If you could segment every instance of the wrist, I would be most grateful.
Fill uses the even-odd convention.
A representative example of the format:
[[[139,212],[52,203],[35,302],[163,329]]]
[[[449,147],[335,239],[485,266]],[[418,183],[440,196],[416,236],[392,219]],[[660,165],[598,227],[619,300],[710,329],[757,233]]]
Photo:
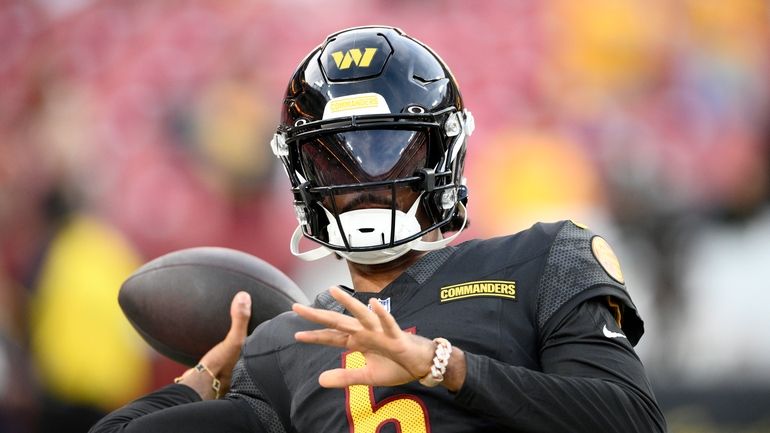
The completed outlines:
[[[462,387],[466,377],[466,364],[464,352],[460,349],[452,346],[449,342],[442,338],[432,340],[427,351],[425,358],[429,360],[424,364],[427,368],[423,373],[417,376],[423,385],[430,387],[441,385],[452,392],[458,392]],[[446,364],[440,368],[443,363],[440,356],[440,346],[450,355],[446,358]],[[441,375],[433,376],[433,370],[435,368],[440,370]]]
[[[204,364],[200,363],[186,371],[180,376],[174,379],[174,383],[183,384],[192,388],[200,395],[203,400],[216,399],[220,398],[221,383],[215,374],[207,367]]]
[[[444,375],[444,379],[440,384],[452,392],[458,392],[463,386],[466,376],[466,365],[464,352],[460,349],[454,346]]]
[[[418,382],[427,387],[434,387],[438,385],[444,380],[444,376],[453,350],[451,343],[447,340],[443,338],[433,338],[434,347],[433,354],[428,373],[421,377]]]

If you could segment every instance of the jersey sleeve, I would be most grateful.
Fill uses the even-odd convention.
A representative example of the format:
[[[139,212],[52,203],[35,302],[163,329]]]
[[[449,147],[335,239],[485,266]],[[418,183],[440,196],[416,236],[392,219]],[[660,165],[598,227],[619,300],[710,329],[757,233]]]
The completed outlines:
[[[594,298],[581,304],[564,315],[546,341],[540,359],[542,372],[507,364],[488,357],[469,353],[465,354],[467,370],[465,383],[456,396],[457,402],[511,430],[524,433],[567,431],[575,433],[606,433],[615,432],[634,433],[666,432],[666,424],[645,375],[644,369],[631,344],[616,327],[613,314],[601,298]]]
[[[287,340],[287,327],[276,326],[277,320],[273,319],[258,326],[252,334],[247,338],[243,351],[243,371],[249,381],[240,391],[250,398],[266,402],[275,416],[278,424],[284,426],[286,431],[291,425],[290,410],[291,398],[278,358],[279,353],[283,346],[282,342]]]
[[[226,397],[228,399],[247,403],[251,411],[256,415],[266,432],[271,433],[287,433],[278,414],[268,401],[265,395],[256,384],[247,368],[245,360],[242,357],[236,364],[233,371],[231,383],[231,388]]]
[[[588,229],[569,221],[565,221],[556,235],[549,251],[538,287],[536,311],[536,325],[542,342],[565,315],[586,300],[596,297],[611,297],[616,303],[617,312],[616,317],[629,341],[635,346],[644,332],[643,322],[626,288],[619,262],[611,248],[605,240]]]
[[[167,386],[138,399],[127,405],[110,413],[91,428],[90,433],[183,433],[196,432],[200,433],[225,431],[236,433],[265,433],[269,432],[244,400],[228,399],[201,401],[199,395],[191,388],[181,384]]]

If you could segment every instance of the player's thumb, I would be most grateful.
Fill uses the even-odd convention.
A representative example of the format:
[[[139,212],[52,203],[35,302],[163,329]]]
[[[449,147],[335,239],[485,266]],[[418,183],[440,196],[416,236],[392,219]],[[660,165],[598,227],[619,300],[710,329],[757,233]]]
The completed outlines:
[[[251,297],[246,291],[239,291],[234,297],[231,304],[230,314],[231,316],[231,327],[228,334],[228,338],[233,338],[238,340],[240,345],[248,332],[248,324],[251,313]]]

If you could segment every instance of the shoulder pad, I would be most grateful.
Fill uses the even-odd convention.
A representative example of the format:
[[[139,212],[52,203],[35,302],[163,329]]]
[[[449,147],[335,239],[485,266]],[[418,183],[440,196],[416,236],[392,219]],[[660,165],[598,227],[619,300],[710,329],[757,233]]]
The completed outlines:
[[[631,342],[635,344],[643,332],[643,325],[636,308],[628,295],[618,260],[605,240],[591,231],[570,221],[564,221],[554,239],[547,257],[539,285],[537,307],[537,328],[542,331],[547,322],[566,304],[574,306],[578,303],[593,297],[606,295],[615,297],[621,301],[625,308],[623,329]]]
[[[561,223],[538,223],[525,230],[509,235],[484,239],[472,239],[464,242],[456,247],[456,254],[452,259],[457,262],[471,262],[480,266],[474,269],[480,273],[493,272],[502,267],[506,267],[512,264],[525,262],[547,254],[561,226]],[[496,260],[488,260],[489,257],[495,257]],[[481,256],[481,261],[477,258]]]

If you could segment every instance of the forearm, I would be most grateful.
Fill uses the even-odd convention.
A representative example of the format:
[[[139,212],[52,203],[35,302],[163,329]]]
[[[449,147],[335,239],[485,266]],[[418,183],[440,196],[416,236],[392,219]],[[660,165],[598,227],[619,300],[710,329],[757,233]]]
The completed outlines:
[[[201,401],[196,391],[185,385],[171,385],[147,395],[109,414],[95,425],[88,433],[159,433],[220,432],[224,431],[236,433],[241,432],[264,432],[261,422],[245,400],[231,399]]]
[[[114,411],[101,420],[91,428],[90,433],[124,432],[131,421],[146,415],[174,406],[193,402],[200,401],[200,397],[197,392],[188,386],[180,385],[169,385],[144,396]]]
[[[464,385],[457,397],[456,402],[495,420],[502,425],[525,433],[548,432],[598,433],[603,432],[665,432],[665,424],[656,404],[649,396],[625,385],[598,378],[555,375],[504,364],[485,357],[466,353],[465,358],[467,372]]]
[[[451,361],[448,370],[455,369],[446,387],[457,392],[456,401],[518,432],[659,432],[666,431],[665,421],[653,395],[642,364],[627,339],[620,334],[609,337],[602,331],[606,326],[615,327],[615,320],[601,300],[592,300],[580,304],[549,331],[542,346],[540,359],[541,369],[536,371],[471,353],[463,353]]]

